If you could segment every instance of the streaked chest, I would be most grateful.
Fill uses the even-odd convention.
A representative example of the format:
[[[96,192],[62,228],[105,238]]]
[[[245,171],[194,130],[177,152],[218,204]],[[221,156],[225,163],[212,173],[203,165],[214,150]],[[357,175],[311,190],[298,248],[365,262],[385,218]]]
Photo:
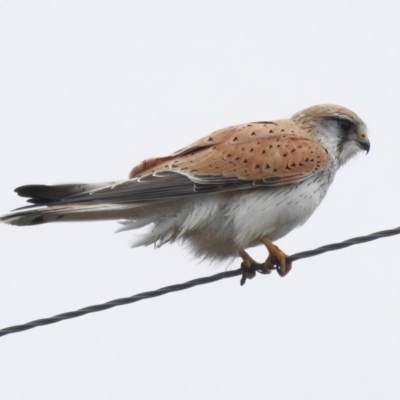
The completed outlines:
[[[236,199],[230,204],[229,215],[235,235],[235,241],[240,245],[253,242],[262,236],[267,236],[272,240],[276,240],[282,237],[295,228],[305,223],[319,205],[325,196],[333,178],[325,173],[311,178],[299,184],[265,189],[257,189],[238,195]]]

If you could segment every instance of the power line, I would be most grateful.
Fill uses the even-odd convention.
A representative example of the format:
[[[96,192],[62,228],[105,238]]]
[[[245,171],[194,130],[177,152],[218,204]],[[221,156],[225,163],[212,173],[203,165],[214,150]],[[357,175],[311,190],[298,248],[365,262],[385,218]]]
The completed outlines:
[[[169,286],[152,291],[142,293],[127,297],[114,300],[105,303],[87,307],[74,311],[68,312],[51,317],[32,321],[27,323],[6,328],[0,330],[0,336],[19,332],[37,327],[55,323],[64,320],[78,317],[87,314],[101,311],[118,306],[124,305],[174,292],[184,290],[196,286],[201,285],[236,276],[242,275],[242,268],[237,270],[227,271],[210,276],[189,281],[185,283]],[[318,255],[327,252],[341,249],[355,245],[375,240],[380,238],[392,236],[400,234],[400,227],[394,229],[377,232],[369,235],[354,238],[341,242],[320,247],[313,250],[301,252],[287,257],[287,261],[293,261]]]

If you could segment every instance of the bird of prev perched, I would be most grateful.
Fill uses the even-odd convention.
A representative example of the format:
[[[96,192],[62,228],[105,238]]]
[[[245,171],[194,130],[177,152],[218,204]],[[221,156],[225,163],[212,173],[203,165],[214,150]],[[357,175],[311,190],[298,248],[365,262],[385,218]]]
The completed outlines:
[[[30,185],[18,187],[15,191],[34,205],[18,209],[0,217],[1,222],[23,226],[53,222],[111,220],[121,220],[124,230],[149,227],[132,246],[154,245],[158,247],[166,243],[181,242],[187,245],[197,258],[219,261],[238,256],[242,258],[243,281],[254,276],[256,267],[260,271],[260,264],[255,263],[244,249],[263,243],[270,254],[261,269],[268,274],[276,265],[279,274],[284,277],[292,267],[282,251],[272,243],[306,222],[322,201],[338,169],[361,150],[369,151],[370,146],[364,122],[353,112],[343,107],[329,104],[311,107],[297,113],[288,119],[247,123],[219,130],[166,157],[147,159],[132,169],[127,180],[94,184]]]

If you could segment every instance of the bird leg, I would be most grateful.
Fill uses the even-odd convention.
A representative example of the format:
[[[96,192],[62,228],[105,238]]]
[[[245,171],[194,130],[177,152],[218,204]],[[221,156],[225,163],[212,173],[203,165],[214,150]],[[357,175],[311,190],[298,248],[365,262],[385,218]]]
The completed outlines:
[[[274,269],[275,265],[279,276],[283,277],[291,270],[292,264],[291,260],[287,262],[285,253],[281,250],[275,245],[266,237],[262,237],[260,240],[267,248],[269,255],[267,259],[264,264],[264,269],[269,270]]]
[[[273,269],[277,269],[278,274],[283,278],[291,269],[292,263],[286,260],[286,255],[275,245],[267,238],[263,236],[260,240],[267,248],[269,255],[267,259],[264,263],[258,263],[252,259],[252,258],[247,252],[243,250],[239,251],[239,254],[243,261],[241,265],[242,273],[242,278],[240,282],[241,286],[245,285],[246,279],[250,279],[254,278],[257,272],[265,274],[269,274]]]

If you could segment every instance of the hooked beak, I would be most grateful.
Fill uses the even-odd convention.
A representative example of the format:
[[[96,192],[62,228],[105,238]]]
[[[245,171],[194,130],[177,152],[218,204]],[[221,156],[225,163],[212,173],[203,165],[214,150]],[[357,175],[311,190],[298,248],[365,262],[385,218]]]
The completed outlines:
[[[361,149],[365,150],[367,155],[370,149],[370,142],[366,133],[361,133],[358,135],[357,142]]]

